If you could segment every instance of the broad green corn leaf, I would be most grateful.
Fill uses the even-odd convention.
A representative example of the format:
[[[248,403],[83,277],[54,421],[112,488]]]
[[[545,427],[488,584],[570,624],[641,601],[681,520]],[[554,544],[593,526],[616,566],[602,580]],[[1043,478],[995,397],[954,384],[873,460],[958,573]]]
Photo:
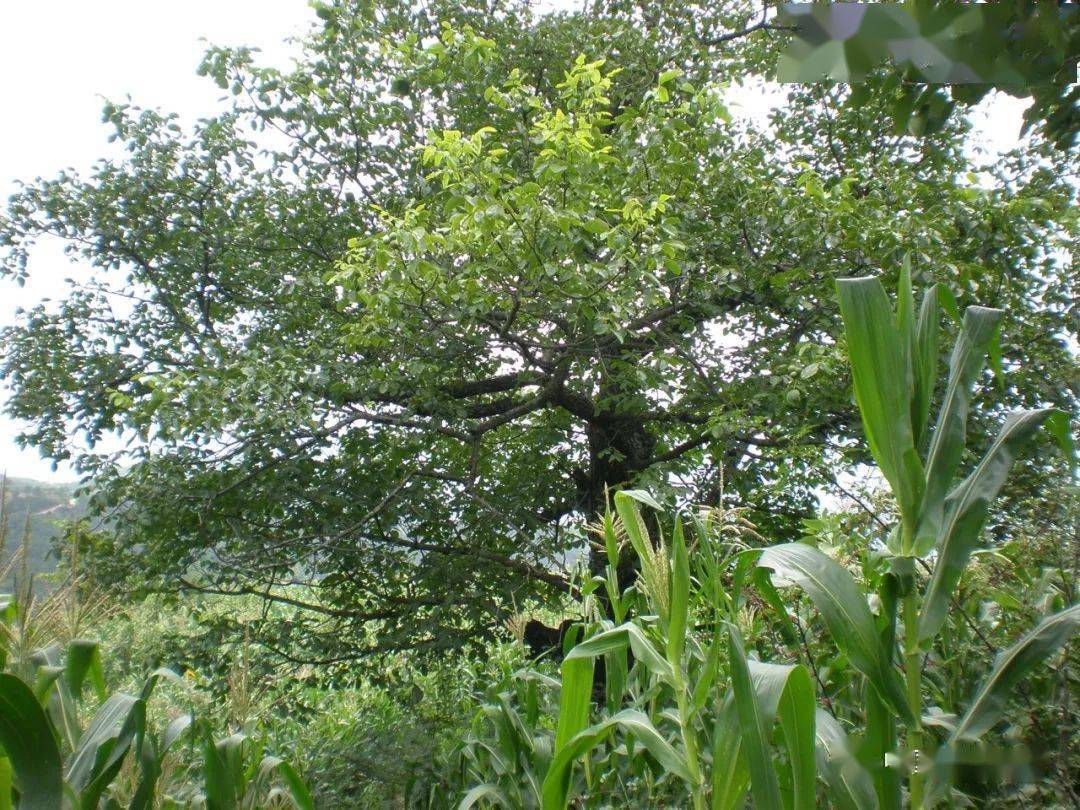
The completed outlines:
[[[907,524],[914,525],[917,518],[924,480],[922,465],[916,452],[911,422],[913,381],[907,351],[909,344],[900,334],[887,294],[877,278],[838,279],[837,288],[841,312],[844,322],[856,399],[871,452],[889,483]]]
[[[983,369],[989,345],[998,328],[1003,313],[999,310],[980,307],[969,307],[964,314],[963,326],[958,335],[953,350],[945,392],[927,455],[926,472],[926,489],[921,513],[916,533],[916,553],[925,554],[934,546],[938,538],[946,494],[951,486],[966,443],[966,428],[972,387]]]
[[[915,331],[915,341],[913,349],[913,369],[916,386],[913,396],[912,409],[912,419],[913,433],[916,449],[922,447],[928,426],[931,404],[936,385],[939,347],[939,337],[940,315],[938,301],[937,285],[933,285],[925,292]]]
[[[757,565],[773,570],[775,574],[797,585],[805,591],[825,621],[835,642],[855,667],[866,676],[896,713],[907,721],[913,720],[905,698],[902,682],[890,663],[890,653],[880,645],[874,620],[863,593],[849,572],[818,549],[797,542],[764,548]]]
[[[651,494],[644,490],[628,489],[619,491],[615,496],[616,503],[620,500],[620,496],[625,499],[631,499],[658,511],[662,511],[663,507]]]
[[[588,726],[594,662],[594,655],[565,658],[561,666],[562,678],[558,722],[556,732],[554,754],[556,759],[566,751],[571,741]],[[554,764],[550,767],[544,781],[543,789],[544,807],[564,808],[568,799],[572,775],[573,758],[569,758],[561,770],[555,771]],[[603,654],[609,650],[605,649],[595,654]]]
[[[758,700],[740,635],[733,625],[728,626],[731,675],[736,707],[741,728],[742,744],[750,774],[751,792],[755,808],[759,810],[783,810],[778,779],[774,769],[768,740],[771,721],[767,721]]]
[[[1046,618],[1014,644],[997,655],[993,668],[971,702],[951,736],[951,741],[959,739],[975,740],[995,725],[1005,710],[1010,692],[1033,668],[1048,659],[1067,642],[1080,624],[1080,604],[1074,606]]]
[[[655,676],[668,683],[672,683],[674,676],[672,666],[658,651],[639,626],[633,623],[628,622],[613,628],[603,631],[574,646],[565,658],[563,662],[587,658],[590,659],[613,652],[623,650],[629,645],[636,659],[649,669]]]
[[[130,750],[141,740],[145,739],[146,727],[146,702],[138,698],[133,705],[118,734],[111,740],[105,741],[98,750],[91,781],[83,790],[80,796],[80,807],[84,810],[97,810],[101,797],[119,773]]]
[[[925,646],[935,637],[946,617],[949,599],[978,541],[987,517],[990,504],[1004,483],[1013,462],[1020,448],[1038,427],[1054,412],[1051,408],[1010,413],[991,446],[971,474],[947,496],[939,538],[938,557],[931,580],[927,588],[919,623],[919,640]]]
[[[38,667],[34,683],[34,692],[36,697],[43,706],[48,705],[50,694],[55,684],[64,673],[64,669],[61,667],[47,665]]]
[[[56,741],[45,714],[32,690],[16,676],[5,673],[0,675],[0,742],[11,765],[15,783],[21,792],[19,810],[57,810],[62,804],[61,760]]]
[[[469,810],[481,801],[496,802],[502,806],[510,809],[513,805],[496,785],[484,783],[476,786],[469,790],[462,799],[458,806],[458,810]]]
[[[1014,644],[998,654],[994,666],[982,684],[938,755],[938,761],[946,766],[960,741],[976,741],[996,724],[1006,710],[1011,691],[1037,666],[1053,656],[1070,638],[1080,624],[1080,604],[1074,606],[1046,618]],[[928,793],[932,800],[941,799],[947,791],[948,785],[941,768],[933,770],[933,777]]]
[[[118,773],[126,756],[137,736],[143,735],[145,731],[145,701],[123,693],[115,693],[109,697],[96,713],[90,725],[80,738],[79,747],[74,753],[67,769],[66,780],[79,795],[82,807],[95,808],[98,799]]]
[[[11,763],[6,756],[0,755],[0,810],[13,810],[12,795],[13,787],[13,775]]]
[[[80,699],[85,679],[89,676],[91,684],[98,699],[103,702],[106,698],[105,685],[98,641],[82,639],[75,639],[68,644],[65,666],[67,682],[72,694],[76,699]]]
[[[895,753],[898,745],[895,715],[868,681],[865,686],[864,695],[866,703],[866,725],[864,738],[858,752],[860,760],[871,776],[879,807],[883,810],[901,810],[901,782],[899,770],[887,764],[886,757]]]
[[[658,732],[646,715],[636,710],[628,709],[583,730],[558,749],[543,783],[543,810],[564,810],[568,804],[571,775],[574,762],[597,745],[616,728],[632,735],[666,771],[688,782],[692,781],[684,759]]]
[[[821,709],[816,709],[816,749],[818,769],[826,783],[833,807],[839,810],[875,810],[879,807],[871,775],[855,760],[846,735],[839,723],[832,715]]]
[[[715,683],[719,671],[721,647],[721,637],[718,627],[714,638],[708,649],[701,667],[693,690],[692,703],[695,711],[700,711],[704,708],[712,693],[712,688]]]
[[[58,645],[52,644],[38,650],[32,656],[32,660],[46,676],[47,683],[38,683],[43,689],[39,696],[46,708],[48,715],[61,735],[62,743],[72,750],[76,749],[79,743],[81,732],[79,727],[77,705],[65,679],[59,677],[64,671],[61,651]],[[49,692],[49,686],[54,687]]]
[[[711,804],[712,810],[733,810],[743,806],[745,795],[750,784],[750,773],[742,743],[742,732],[740,720],[733,693],[729,693],[722,705],[713,728],[712,749],[712,793]]]
[[[233,810],[238,807],[237,800],[236,781],[226,754],[222,747],[214,742],[209,729],[203,729],[203,776],[207,810]]]
[[[814,692],[809,672],[802,665],[781,665],[749,660],[747,664],[760,710],[767,725],[771,727],[775,718],[779,718],[788,754],[796,810],[812,810],[815,804],[815,703]]]
[[[264,778],[276,775],[285,783],[288,794],[297,810],[314,810],[314,803],[306,785],[290,763],[278,757],[266,756],[261,761],[259,767],[260,775]]]

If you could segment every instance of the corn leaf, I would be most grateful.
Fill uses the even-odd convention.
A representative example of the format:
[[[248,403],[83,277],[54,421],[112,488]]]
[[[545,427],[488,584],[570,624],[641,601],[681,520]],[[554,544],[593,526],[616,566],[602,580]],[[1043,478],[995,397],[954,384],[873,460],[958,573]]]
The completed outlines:
[[[928,426],[931,404],[937,380],[937,375],[940,315],[938,301],[937,285],[933,285],[925,292],[915,332],[915,340],[912,356],[915,387],[912,404],[912,429],[916,448],[922,447]]]
[[[754,690],[764,719],[770,726],[775,719],[779,718],[787,750],[794,796],[793,807],[797,810],[812,810],[815,806],[815,786],[816,774],[815,751],[815,709],[814,692],[810,676],[806,668],[800,665],[781,665],[749,660],[747,664],[753,681]]]
[[[742,745],[742,731],[734,694],[729,692],[721,708],[713,729],[712,750],[712,810],[733,810],[743,806],[745,795],[750,784],[750,771]]]
[[[584,659],[588,659],[622,650],[629,646],[637,659],[656,676],[667,683],[673,683],[674,675],[672,666],[660,653],[638,625],[628,622],[601,632],[574,646],[567,655],[563,662]]]
[[[595,725],[581,731],[558,750],[550,766],[543,785],[543,810],[564,810],[569,800],[570,781],[573,764],[577,759],[595,747],[615,729],[619,728],[639,742],[664,770],[688,782],[692,780],[684,758],[661,736],[646,715],[636,710],[627,709]]]
[[[897,746],[897,734],[895,716],[873,686],[868,681],[865,686],[866,718],[865,734],[859,752],[861,762],[870,773],[878,804],[884,810],[901,810],[901,782],[899,772],[886,764],[886,756],[895,753]]]
[[[56,741],[43,710],[31,689],[15,675],[0,673],[0,742],[10,763],[15,782],[20,791],[20,810],[56,810],[62,803],[61,759]]]
[[[970,307],[965,311],[963,324],[954,346],[946,388],[927,455],[925,495],[916,534],[915,553],[926,554],[937,542],[941,523],[945,497],[954,479],[966,442],[966,427],[972,387],[984,367],[989,345],[998,328],[1003,313],[999,310],[980,307]]]
[[[291,765],[286,761],[278,757],[266,756],[260,761],[259,770],[260,776],[265,779],[275,775],[285,783],[288,794],[297,810],[314,810],[314,804],[311,796],[305,784]]]
[[[508,801],[506,797],[496,785],[485,783],[476,786],[469,790],[462,799],[458,806],[458,810],[469,810],[479,802],[484,801],[496,802],[503,807],[513,807],[512,803]]]
[[[97,697],[101,701],[106,700],[106,693],[99,646],[97,641],[83,639],[75,639],[68,644],[65,666],[67,682],[73,696],[77,699],[81,697],[83,686],[88,675]]]
[[[679,667],[685,645],[689,608],[690,578],[689,562],[681,520],[676,517],[672,542],[672,562],[671,595],[669,611],[669,623],[667,635],[667,659],[673,668]]]
[[[994,666],[963,715],[951,737],[950,742],[962,739],[975,740],[995,725],[1005,710],[1010,692],[1034,667],[1047,660],[1067,642],[1080,624],[1080,605],[1076,605],[1046,618],[1014,644],[997,655]]]
[[[833,806],[841,810],[875,810],[879,806],[871,776],[858,762],[853,755],[847,736],[837,720],[826,711],[817,708],[815,733],[817,766],[827,787]]]
[[[783,810],[778,779],[774,769],[768,741],[771,722],[766,720],[758,699],[740,635],[733,625],[728,625],[731,674],[736,707],[741,728],[742,744],[750,775],[751,793],[755,807],[761,810]]]
[[[991,446],[971,474],[952,491],[945,500],[944,515],[939,536],[938,559],[927,589],[919,623],[919,640],[925,646],[933,640],[946,617],[949,599],[976,545],[987,518],[990,504],[1004,483],[1013,462],[1020,448],[1054,411],[1049,409],[1014,412],[1008,416]]]
[[[908,355],[909,340],[901,335],[885,290],[877,278],[855,278],[837,280],[838,296],[846,333],[855,394],[870,450],[891,487],[906,523],[913,525],[917,518],[924,480],[922,465],[915,450],[911,419],[913,381]]]
[[[825,621],[835,642],[855,667],[866,676],[893,710],[908,722],[913,721],[899,676],[891,666],[888,653],[879,642],[875,623],[864,595],[849,572],[819,550],[801,543],[791,543],[766,548],[762,551],[758,565],[797,585],[805,591]]]

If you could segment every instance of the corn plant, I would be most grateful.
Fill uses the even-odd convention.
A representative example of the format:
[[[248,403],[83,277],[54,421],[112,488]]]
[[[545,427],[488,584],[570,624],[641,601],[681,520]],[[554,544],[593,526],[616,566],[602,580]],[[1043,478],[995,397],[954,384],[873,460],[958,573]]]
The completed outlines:
[[[952,304],[938,289],[929,290],[916,317],[907,266],[901,274],[899,312],[895,314],[879,281],[867,278],[840,282],[840,298],[859,409],[871,451],[893,493],[900,517],[883,550],[866,549],[862,579],[809,542],[768,545],[737,515],[714,510],[675,518],[669,531],[650,529],[641,508],[662,509],[647,492],[619,491],[598,528],[608,555],[605,576],[581,581],[582,640],[568,643],[557,684],[533,670],[521,670],[489,697],[472,736],[457,754],[464,807],[603,807],[622,804],[723,809],[751,805],[757,808],[878,808],[927,807],[951,797],[950,767],[961,747],[984,738],[1006,711],[1010,692],[1025,675],[1060,649],[1080,621],[1080,605],[1047,617],[1000,654],[967,704],[953,714],[923,703],[926,657],[948,616],[951,596],[978,541],[990,506],[1023,442],[1045,423],[1064,437],[1063,415],[1044,409],[1011,414],[980,461],[958,482],[970,397],[1002,313],[973,306],[963,318],[936,420],[930,421],[937,372],[939,297]],[[835,645],[847,700],[834,708],[815,666],[802,623],[790,608],[797,592],[804,593],[817,612],[818,646]],[[639,582],[622,591],[616,571],[627,545],[639,562]],[[602,695],[597,696],[597,665],[603,664]],[[945,733],[934,741],[925,719]]]
[[[134,785],[126,804],[129,810],[146,810],[153,807],[205,807],[215,810],[273,806],[313,807],[305,786],[287,762],[264,755],[261,747],[240,734],[215,742],[204,722],[199,724],[204,741],[201,789],[186,791],[193,796],[181,803],[161,791],[165,758],[180,739],[192,735],[192,714],[181,714],[157,732],[148,723],[148,704],[160,680],[183,681],[168,669],[157,669],[145,681],[138,694],[107,693],[98,643],[76,638],[63,649],[54,642],[25,656],[22,640],[30,634],[19,614],[29,607],[10,597],[0,597],[0,621],[9,631],[0,634],[0,662],[11,669],[0,674],[0,809],[36,810],[121,808],[114,785],[125,765],[135,771]],[[82,725],[84,694],[88,687],[99,703],[86,725]]]

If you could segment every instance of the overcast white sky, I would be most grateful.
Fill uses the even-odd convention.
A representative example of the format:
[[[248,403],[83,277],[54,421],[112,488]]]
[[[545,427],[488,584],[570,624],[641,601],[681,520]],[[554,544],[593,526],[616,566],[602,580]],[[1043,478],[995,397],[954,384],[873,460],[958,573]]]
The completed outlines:
[[[314,17],[305,0],[92,0],[51,0],[47,2],[0,1],[0,111],[0,201],[14,192],[16,180],[53,175],[63,167],[86,168],[108,151],[107,130],[100,118],[103,97],[121,101],[128,95],[142,107],[161,107],[189,121],[219,110],[220,90],[211,82],[194,74],[206,40],[219,44],[258,46],[267,61],[285,65],[295,51],[283,41],[304,32]],[[16,310],[64,293],[63,279],[77,271],[65,258],[57,245],[45,244],[34,251],[30,265],[30,282],[22,289],[7,281],[0,281],[0,327],[14,323]],[[73,480],[72,471],[62,466],[57,472],[33,450],[21,450],[13,440],[20,427],[0,415],[0,469],[13,476],[53,480]],[[980,113],[982,138],[991,149],[1009,148],[1016,141],[1022,104],[1006,98]],[[739,94],[734,111],[761,117],[774,96],[757,91]],[[567,6],[574,0],[548,0],[551,5]],[[0,390],[0,405],[7,396]]]

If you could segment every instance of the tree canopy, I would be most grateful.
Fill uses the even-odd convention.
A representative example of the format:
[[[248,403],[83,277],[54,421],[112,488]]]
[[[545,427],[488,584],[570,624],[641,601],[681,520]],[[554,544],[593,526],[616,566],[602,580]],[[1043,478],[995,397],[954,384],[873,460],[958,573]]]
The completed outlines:
[[[304,656],[327,661],[376,649],[442,648],[483,633],[534,598],[550,599],[569,587],[560,565],[571,554],[592,552],[582,526],[603,506],[605,487],[646,485],[697,501],[715,500],[723,487],[779,538],[796,536],[820,489],[860,458],[833,289],[836,277],[897,272],[906,259],[917,279],[936,279],[961,306],[971,300],[1025,314],[1003,327],[1001,384],[986,387],[983,407],[1034,401],[1074,409],[1078,388],[1068,342],[1076,339],[1076,198],[1064,158],[1036,140],[998,165],[980,165],[965,147],[971,125],[956,117],[922,139],[866,126],[895,104],[896,84],[877,76],[854,98],[841,87],[795,87],[768,127],[756,127],[729,109],[724,83],[769,72],[784,38],[745,4],[595,2],[579,13],[540,16],[514,0],[406,3],[345,0],[321,5],[302,60],[290,71],[261,66],[249,49],[211,49],[201,70],[232,94],[221,115],[187,127],[163,112],[110,103],[104,113],[126,155],[79,174],[28,183],[11,201],[0,225],[4,272],[19,277],[36,239],[63,238],[80,266],[66,299],[34,309],[4,335],[10,415],[28,421],[25,441],[93,476],[96,510],[109,521],[109,563],[130,582],[261,594],[297,607],[293,620],[264,628],[267,643],[294,632]],[[108,433],[129,439],[118,453],[94,449]]]

